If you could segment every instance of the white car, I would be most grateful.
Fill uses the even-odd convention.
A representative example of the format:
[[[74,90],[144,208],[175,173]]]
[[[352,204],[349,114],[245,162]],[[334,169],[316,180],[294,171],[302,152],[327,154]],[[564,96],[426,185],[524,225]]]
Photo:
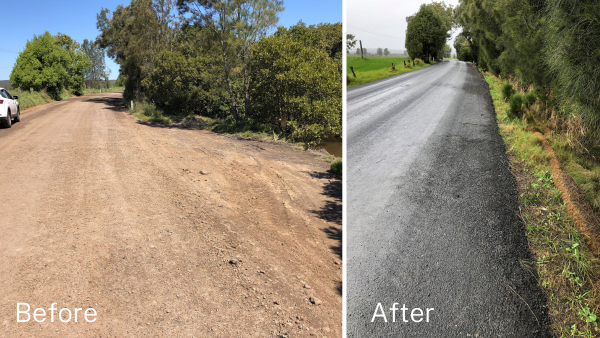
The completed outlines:
[[[18,96],[11,96],[6,89],[0,87],[0,120],[4,125],[5,127],[10,128],[14,119],[14,122],[20,122],[20,112],[19,103],[17,102]]]

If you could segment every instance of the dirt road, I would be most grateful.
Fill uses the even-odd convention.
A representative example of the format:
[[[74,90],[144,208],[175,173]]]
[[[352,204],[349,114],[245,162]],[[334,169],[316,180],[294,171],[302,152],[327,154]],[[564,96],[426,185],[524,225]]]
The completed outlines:
[[[322,160],[323,153],[298,151],[283,143],[252,141],[205,131],[145,124],[123,111],[120,105],[120,92],[80,97],[35,108],[22,113],[22,122],[0,130],[0,161],[2,172],[0,183],[0,245],[2,286],[0,290],[0,336],[12,337],[25,336],[87,337],[94,336],[193,336],[197,337],[300,336],[336,337],[341,335],[341,181],[327,172],[329,164]],[[98,314],[95,323],[50,321],[48,309],[54,302],[58,308],[94,308]],[[47,316],[44,322],[17,323],[17,302],[30,304],[31,308],[46,308]]]

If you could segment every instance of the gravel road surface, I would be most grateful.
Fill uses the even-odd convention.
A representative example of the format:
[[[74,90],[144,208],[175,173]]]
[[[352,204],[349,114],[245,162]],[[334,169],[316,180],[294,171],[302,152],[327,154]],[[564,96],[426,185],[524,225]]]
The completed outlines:
[[[426,68],[354,88],[348,90],[348,140],[347,159],[348,205],[347,248],[348,337],[547,337],[549,333],[544,294],[537,284],[522,222],[517,215],[518,206],[516,186],[498,129],[487,84],[473,65],[456,61],[445,61]],[[398,303],[394,323],[392,303]],[[426,322],[426,311],[430,308],[429,318]]]
[[[120,93],[104,93],[64,100],[23,111],[21,122],[9,129],[0,128],[0,161],[2,172],[0,183],[0,256],[0,337],[201,337],[340,336],[342,319],[341,277],[341,180],[329,172],[322,152],[300,151],[283,142],[263,142],[187,128],[181,124],[162,125],[145,123],[123,111]],[[48,309],[53,302],[59,309],[94,308],[98,314],[95,323],[84,322],[80,313],[79,322],[62,323],[55,317],[52,323]],[[43,308],[49,313],[45,322],[17,323],[16,302],[29,303],[32,309]]]

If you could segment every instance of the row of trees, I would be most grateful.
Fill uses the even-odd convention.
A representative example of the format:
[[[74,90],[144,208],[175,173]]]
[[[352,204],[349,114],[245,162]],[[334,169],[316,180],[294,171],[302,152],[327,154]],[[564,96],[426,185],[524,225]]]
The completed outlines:
[[[341,133],[342,23],[307,26],[301,22],[290,28],[276,27],[279,13],[284,9],[280,0],[133,0],[126,6],[120,5],[113,11],[104,8],[98,15],[97,25],[101,32],[96,42],[120,65],[120,75],[125,85],[124,100],[149,101],[168,114],[196,114],[225,118],[244,123],[260,123],[269,125],[290,138],[310,144],[317,143],[321,138]]]
[[[564,123],[559,127],[564,128],[577,138],[582,146],[597,153],[600,149],[600,67],[600,14],[600,2],[592,0],[462,0],[455,11],[455,20],[463,27],[463,31],[454,44],[460,59],[476,62],[479,66],[499,76],[515,76],[525,86],[532,85],[540,87],[543,93],[552,93],[555,98],[554,112],[558,114]]]
[[[450,48],[446,43],[447,39],[451,37],[450,32],[454,24],[453,7],[442,2],[434,2],[421,5],[419,11],[415,14],[406,18],[407,24],[405,46],[411,59],[419,58],[428,62],[433,59],[440,60],[444,57],[450,57]]]
[[[104,52],[97,45],[85,40],[82,46],[66,34],[59,33],[54,36],[47,32],[38,36],[34,35],[33,39],[27,42],[25,47],[18,57],[10,75],[11,87],[16,88],[20,87],[26,90],[31,88],[37,91],[45,90],[53,99],[59,99],[62,89],[71,90],[75,95],[81,95],[86,86],[86,82],[89,86],[100,86],[109,83],[108,77],[109,73],[106,68],[104,60]]]
[[[388,49],[389,48],[381,49],[383,48],[378,48],[375,55],[380,56],[388,56],[390,53]],[[370,55],[367,50],[367,48],[363,48],[362,50],[364,55]],[[360,48],[357,48],[355,53],[358,55],[361,55],[361,51]]]

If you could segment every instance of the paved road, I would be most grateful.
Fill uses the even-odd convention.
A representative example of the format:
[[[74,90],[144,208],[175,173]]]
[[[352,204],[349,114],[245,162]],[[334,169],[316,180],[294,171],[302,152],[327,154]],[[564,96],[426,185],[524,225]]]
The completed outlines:
[[[463,62],[448,61],[416,71],[348,90],[348,242],[347,247],[348,337],[541,337],[548,336],[544,296],[532,274],[521,261],[531,260],[522,224],[515,212],[518,208],[516,187],[498,130],[487,85],[474,67]],[[378,303],[382,304],[388,322],[380,315],[372,322]],[[394,324],[391,309],[393,303],[399,303]],[[411,319],[412,308],[422,308],[423,316],[415,309],[415,322]],[[426,322],[426,308],[434,308]],[[406,323],[403,317],[402,304],[406,305]]]

